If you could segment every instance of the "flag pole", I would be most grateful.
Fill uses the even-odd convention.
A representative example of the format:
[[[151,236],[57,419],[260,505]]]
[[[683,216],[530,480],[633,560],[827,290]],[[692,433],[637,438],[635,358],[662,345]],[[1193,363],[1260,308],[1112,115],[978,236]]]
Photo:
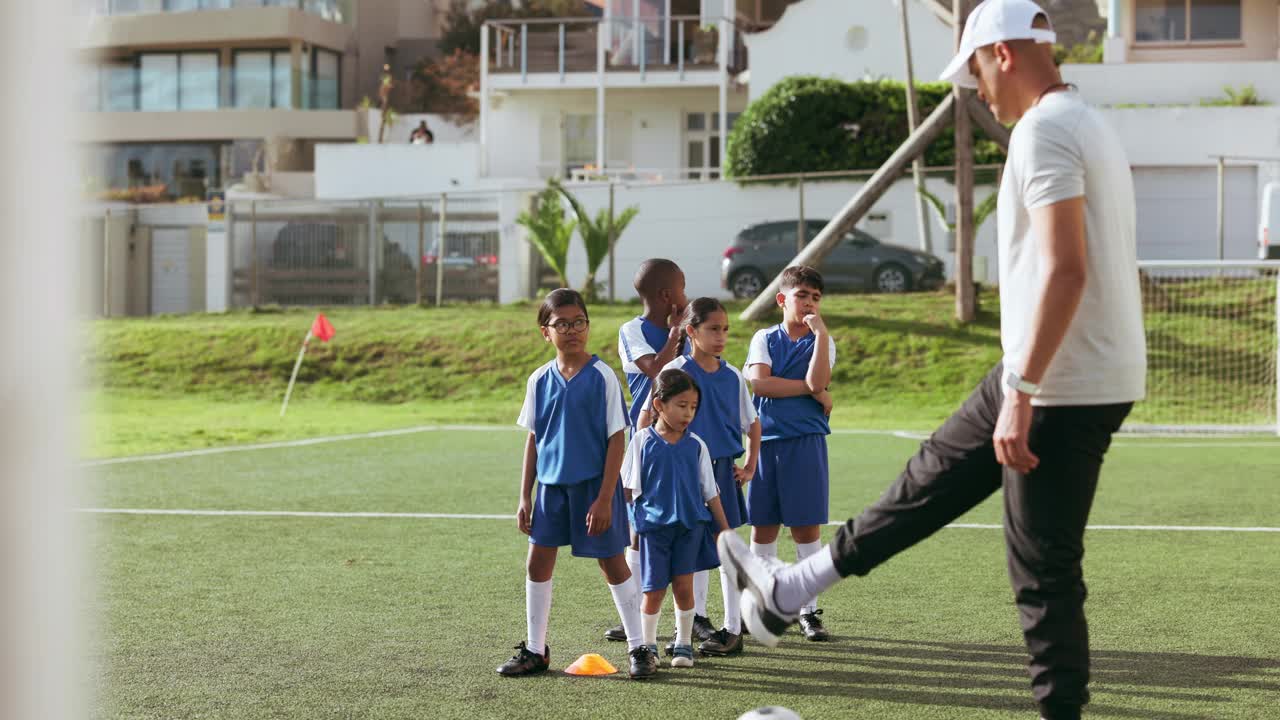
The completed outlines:
[[[300,366],[308,346],[309,342],[313,335],[311,330],[309,330],[303,342],[297,357],[283,402],[280,413],[281,419],[285,416],[290,398]]]

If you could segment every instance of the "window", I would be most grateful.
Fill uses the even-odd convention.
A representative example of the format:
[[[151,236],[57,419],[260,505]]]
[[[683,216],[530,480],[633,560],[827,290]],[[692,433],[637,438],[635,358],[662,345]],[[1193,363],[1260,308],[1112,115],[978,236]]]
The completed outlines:
[[[717,179],[720,175],[720,134],[718,130],[720,120],[718,112],[686,112],[685,129],[685,157],[686,177],[690,179]],[[726,125],[731,129],[739,116],[738,112],[726,113]]]
[[[1180,43],[1238,41],[1242,39],[1242,23],[1241,0],[1137,0],[1135,11],[1135,41],[1139,43]]]
[[[596,157],[596,115],[570,114],[564,116],[565,177],[571,177],[573,171],[595,163]]]
[[[177,110],[179,106],[178,87],[178,56],[174,54],[145,54],[140,57],[139,70],[139,109],[143,111],[166,111]]]
[[[219,159],[220,147],[214,144],[155,143],[151,144],[126,144],[98,146],[89,153],[92,166],[89,170],[103,187],[116,188],[155,185],[165,185],[167,195],[174,198],[191,197],[204,198],[207,190],[220,187]]]
[[[340,105],[340,56],[334,52],[323,50],[316,50],[314,59],[315,69],[315,79],[311,86],[314,97],[311,106],[317,109],[338,109]]]
[[[234,106],[238,108],[292,108],[291,71],[290,52],[286,50],[264,51],[237,51],[234,56]]]
[[[145,111],[201,110],[219,108],[218,65],[217,53],[147,53],[139,56],[139,109]]]
[[[100,86],[102,94],[100,104],[102,110],[115,112],[136,110],[136,69],[133,62],[128,60],[108,63],[103,65]]]
[[[78,92],[75,99],[75,105],[78,110],[87,111],[96,111],[102,109],[102,99],[101,80],[104,70],[97,65],[77,65]]]

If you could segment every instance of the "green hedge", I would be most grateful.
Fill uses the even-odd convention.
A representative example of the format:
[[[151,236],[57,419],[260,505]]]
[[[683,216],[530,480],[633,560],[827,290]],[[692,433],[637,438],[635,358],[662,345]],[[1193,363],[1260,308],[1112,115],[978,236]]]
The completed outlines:
[[[850,83],[835,79],[796,75],[780,81],[747,108],[729,133],[727,152],[728,175],[735,177],[783,173],[852,170],[873,170],[881,166],[908,136],[905,88],[903,83],[888,81]],[[916,85],[922,120],[951,92],[949,83],[925,83]],[[954,162],[954,133],[940,135],[925,153],[927,166],[947,166]],[[1003,151],[979,131],[975,131],[975,164],[1003,163]]]

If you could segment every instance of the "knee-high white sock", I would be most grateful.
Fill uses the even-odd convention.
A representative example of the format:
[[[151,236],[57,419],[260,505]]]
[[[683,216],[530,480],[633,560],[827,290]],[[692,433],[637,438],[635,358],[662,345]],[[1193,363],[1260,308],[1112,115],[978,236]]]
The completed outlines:
[[[633,575],[627,580],[616,585],[609,585],[614,601],[624,628],[626,632],[629,649],[634,649],[643,643],[643,629],[641,619],[641,596],[638,579]]]
[[[759,543],[752,541],[750,546],[752,553],[763,560],[769,561],[772,560],[777,560],[777,541],[770,543]]]
[[[644,644],[652,646],[657,646],[657,629],[660,613],[649,614],[642,612],[641,616],[643,631],[642,630]]]
[[[823,547],[821,541],[816,541],[808,543],[796,543],[797,564],[821,551]],[[813,613],[817,608],[817,598],[815,593],[806,600],[802,607],[802,611],[806,613]]]
[[[639,550],[628,547],[625,552],[626,562],[631,572],[632,576],[636,581],[638,589],[641,581],[641,563]]]
[[[740,591],[735,584],[730,581],[723,569],[720,573],[720,583],[722,591],[724,604],[724,628],[731,634],[741,634],[741,598]]]
[[[526,646],[529,651],[539,655],[544,654],[545,646],[552,596],[552,579],[544,582],[536,582],[526,579],[526,609],[528,632]]]
[[[677,609],[676,616],[676,645],[691,645],[691,636],[695,611],[691,608],[686,610]]]
[[[694,608],[695,614],[703,617],[707,617],[707,610],[706,606],[709,587],[709,571],[699,571],[694,573],[693,581],[694,597]]]
[[[810,611],[808,603],[816,606],[815,600],[818,594],[838,583],[842,578],[834,563],[834,559],[828,547],[821,547],[819,552],[813,553],[797,564],[786,568],[777,574],[773,598],[783,612]]]

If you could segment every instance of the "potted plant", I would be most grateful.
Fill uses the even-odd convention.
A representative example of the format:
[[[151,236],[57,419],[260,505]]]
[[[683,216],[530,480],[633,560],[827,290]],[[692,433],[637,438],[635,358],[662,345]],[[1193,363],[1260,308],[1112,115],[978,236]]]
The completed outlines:
[[[716,64],[717,54],[719,35],[718,28],[712,24],[704,24],[695,29],[693,41],[694,64]]]

